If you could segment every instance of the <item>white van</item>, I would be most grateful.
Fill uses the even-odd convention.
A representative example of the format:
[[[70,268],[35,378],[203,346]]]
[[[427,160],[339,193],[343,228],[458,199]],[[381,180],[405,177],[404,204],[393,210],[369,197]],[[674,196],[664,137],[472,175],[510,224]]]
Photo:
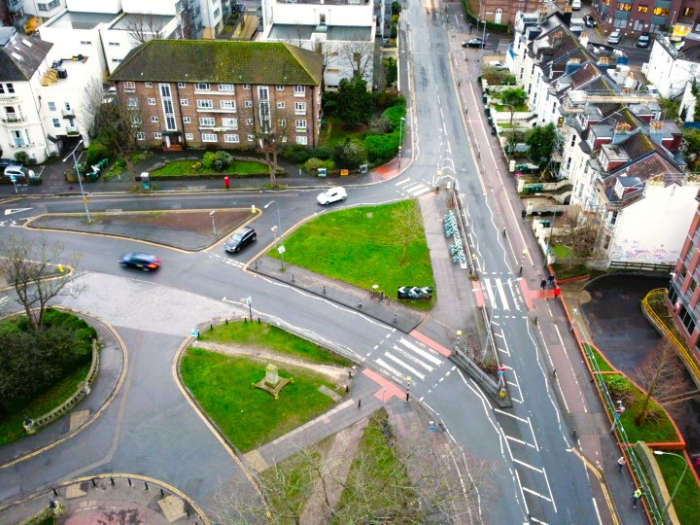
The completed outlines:
[[[571,6],[572,10],[580,10],[582,6],[581,1],[582,0],[572,0],[571,2]]]
[[[34,171],[21,166],[8,166],[4,171],[4,177],[7,178],[16,180],[21,179],[35,179],[40,177],[34,173]]]

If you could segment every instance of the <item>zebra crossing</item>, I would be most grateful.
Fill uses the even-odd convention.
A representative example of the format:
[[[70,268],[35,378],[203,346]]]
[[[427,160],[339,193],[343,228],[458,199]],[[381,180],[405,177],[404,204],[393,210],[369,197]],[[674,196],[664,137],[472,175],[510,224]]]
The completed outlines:
[[[419,196],[427,192],[432,191],[429,185],[422,181],[414,182],[409,178],[407,178],[394,183],[397,187],[397,191],[403,195],[410,198],[414,198]]]
[[[427,377],[445,364],[444,358],[435,350],[422,342],[402,336],[395,340],[388,340],[375,346],[373,350],[366,356],[371,360],[398,383],[403,383],[405,379],[409,377],[413,380],[425,381]]]
[[[491,277],[481,279],[481,288],[484,294],[485,299],[489,302],[492,310],[499,310],[507,312],[521,311],[522,300],[518,282],[519,279]]]

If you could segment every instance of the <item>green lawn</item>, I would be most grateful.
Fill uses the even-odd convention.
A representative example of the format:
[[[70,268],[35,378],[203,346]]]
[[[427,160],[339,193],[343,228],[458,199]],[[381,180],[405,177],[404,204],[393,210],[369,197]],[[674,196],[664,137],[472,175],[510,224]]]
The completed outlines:
[[[34,400],[21,411],[4,419],[0,419],[0,446],[10,443],[24,437],[26,433],[23,427],[24,416],[28,416],[32,418],[36,418],[45,414],[60,405],[70,397],[77,389],[80,382],[84,381],[86,377],[91,364],[92,363],[88,362],[78,368],[71,374],[62,380],[52,388]]]
[[[285,240],[285,261],[310,270],[351,284],[369,291],[375,284],[391,298],[396,297],[396,289],[401,286],[434,286],[433,272],[421,220],[416,226],[416,239],[409,243],[404,257],[401,239],[405,238],[394,214],[419,205],[414,201],[404,201],[399,203],[381,206],[356,208],[324,214],[297,230]],[[428,309],[433,305],[431,301],[412,301],[417,308]],[[279,258],[277,251],[273,249],[267,255]]]
[[[192,166],[199,162],[190,160],[171,161],[162,168],[150,172],[151,177],[169,176],[209,175],[217,172],[212,169],[201,168],[193,171]],[[227,169],[217,173],[228,174],[249,174],[268,173],[269,169],[265,164],[256,162],[233,160]]]
[[[270,362],[230,356],[190,347],[181,361],[181,370],[183,381],[205,411],[239,450],[244,453],[271,441],[295,429],[329,410],[334,404],[333,400],[317,390],[323,385],[333,390],[336,386],[322,376],[304,369],[296,368],[278,362],[281,377],[294,377],[294,382],[283,389],[277,401],[269,393],[251,386],[265,376],[265,366]]]
[[[674,506],[681,524],[686,525],[694,525],[700,523],[700,489],[694,479],[691,472],[686,472],[683,481],[678,490],[674,499]],[[654,456],[660,467],[668,490],[671,494],[676,486],[685,468],[686,463],[679,458],[669,455]],[[689,470],[694,467],[688,466]]]
[[[269,349],[275,352],[292,356],[306,361],[345,367],[353,365],[351,361],[336,355],[324,348],[266,323],[234,322],[216,326],[211,330],[203,331],[200,336],[201,340],[227,344],[233,343]]]
[[[608,363],[600,354],[596,349],[596,348],[591,345],[584,343],[584,346],[589,349],[593,356],[593,358],[597,364],[597,369],[601,371],[615,371]]]
[[[367,133],[367,126],[360,125],[357,129],[347,127],[338,119],[334,117],[325,118],[325,123],[321,131],[319,145],[323,147],[331,147],[336,143],[347,138],[355,138],[362,143]]]

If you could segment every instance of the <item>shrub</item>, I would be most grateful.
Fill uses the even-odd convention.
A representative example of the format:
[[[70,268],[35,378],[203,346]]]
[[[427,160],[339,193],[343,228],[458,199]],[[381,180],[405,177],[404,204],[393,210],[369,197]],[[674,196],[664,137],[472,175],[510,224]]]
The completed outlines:
[[[406,117],[406,111],[405,106],[399,105],[394,105],[383,112],[382,117],[386,118],[390,122],[392,131],[398,131],[401,126],[401,119]]]
[[[333,154],[332,148],[328,147],[318,147],[316,148],[312,148],[309,152],[310,156],[313,157],[324,160],[327,160],[331,158]]]
[[[322,95],[322,104],[323,112],[324,116],[333,116],[334,112],[337,107],[337,98],[338,100],[337,92],[325,91]]]
[[[394,133],[381,135],[368,135],[365,139],[365,147],[367,154],[367,158],[372,165],[377,165],[386,162],[392,158],[398,153],[399,139],[398,131]]]
[[[614,376],[609,376],[606,380],[609,390],[611,394],[618,397],[622,397],[629,393],[633,391],[633,387],[630,381],[626,376],[618,375],[612,375]]]
[[[309,172],[313,172],[317,170],[319,169],[317,168],[323,167],[323,161],[317,158],[312,158],[308,159],[305,166],[307,171]]]
[[[219,151],[215,153],[215,157],[213,163],[213,167],[217,172],[221,172],[225,170],[231,164],[232,158],[227,152],[223,151]]]
[[[389,86],[393,85],[397,81],[398,75],[398,69],[396,60],[392,57],[388,57],[384,62],[384,66],[386,74],[386,81]]]
[[[100,161],[106,158],[109,159],[112,157],[112,153],[109,148],[98,140],[93,140],[88,148],[86,158],[86,162],[89,167],[96,164]]]
[[[215,160],[216,160],[216,154],[213,152],[206,152],[203,157],[203,158],[201,162],[204,169],[210,170],[213,168]]]
[[[402,99],[405,106],[405,98],[399,95],[399,91],[394,88],[390,88],[380,93],[376,94],[376,104],[379,108],[383,110],[392,106],[396,104],[398,99]]]
[[[195,172],[200,170],[202,167],[202,162],[198,161],[191,165],[191,171]]]
[[[282,155],[286,159],[295,164],[300,165],[306,162],[310,157],[310,151],[306,147],[296,144],[285,149]]]
[[[29,164],[29,157],[27,153],[23,151],[15,153],[15,160],[16,160],[22,164],[25,165]]]
[[[391,122],[386,117],[382,116],[380,117],[376,117],[371,120],[369,126],[369,134],[379,135],[387,133],[391,131]]]
[[[366,155],[363,145],[355,139],[348,138],[344,141],[335,145],[334,150],[333,159],[338,167],[342,169],[356,169],[364,162]]]

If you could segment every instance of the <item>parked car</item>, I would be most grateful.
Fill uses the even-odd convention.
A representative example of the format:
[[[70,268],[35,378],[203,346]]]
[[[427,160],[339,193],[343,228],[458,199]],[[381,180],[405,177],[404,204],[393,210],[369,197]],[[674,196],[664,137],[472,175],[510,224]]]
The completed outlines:
[[[622,33],[617,30],[612,33],[608,36],[607,43],[610,44],[620,44],[621,41],[623,37]]]
[[[651,38],[649,34],[650,33],[642,33],[638,38],[636,43],[636,47],[641,48],[647,48],[650,46],[651,42]]]
[[[595,19],[589,14],[583,16],[584,23],[586,27],[592,28],[596,27],[597,24]]]
[[[572,10],[580,10],[582,6],[581,0],[571,0],[571,6]]]
[[[341,187],[333,187],[320,194],[317,198],[319,204],[324,206],[335,202],[342,201],[346,200],[347,194],[345,188]]]
[[[250,227],[242,227],[233,233],[225,243],[224,247],[227,253],[236,253],[249,244],[255,241],[257,237],[256,231]]]
[[[468,48],[483,48],[487,46],[487,41],[481,38],[475,38],[463,42],[461,47]]]
[[[32,170],[18,165],[12,165],[5,168],[4,173],[4,178],[14,178],[15,180],[22,179],[28,180],[31,179],[37,179],[41,177]]]
[[[9,159],[4,158],[0,159],[0,169],[4,170],[6,168],[10,166],[21,166],[21,163],[17,161],[10,159]]]
[[[151,254],[139,253],[132,253],[123,254],[119,261],[123,267],[140,269],[145,272],[156,270],[160,267],[161,259]]]
[[[498,70],[508,70],[509,68],[504,62],[495,60],[497,61],[490,61],[487,66]]]

